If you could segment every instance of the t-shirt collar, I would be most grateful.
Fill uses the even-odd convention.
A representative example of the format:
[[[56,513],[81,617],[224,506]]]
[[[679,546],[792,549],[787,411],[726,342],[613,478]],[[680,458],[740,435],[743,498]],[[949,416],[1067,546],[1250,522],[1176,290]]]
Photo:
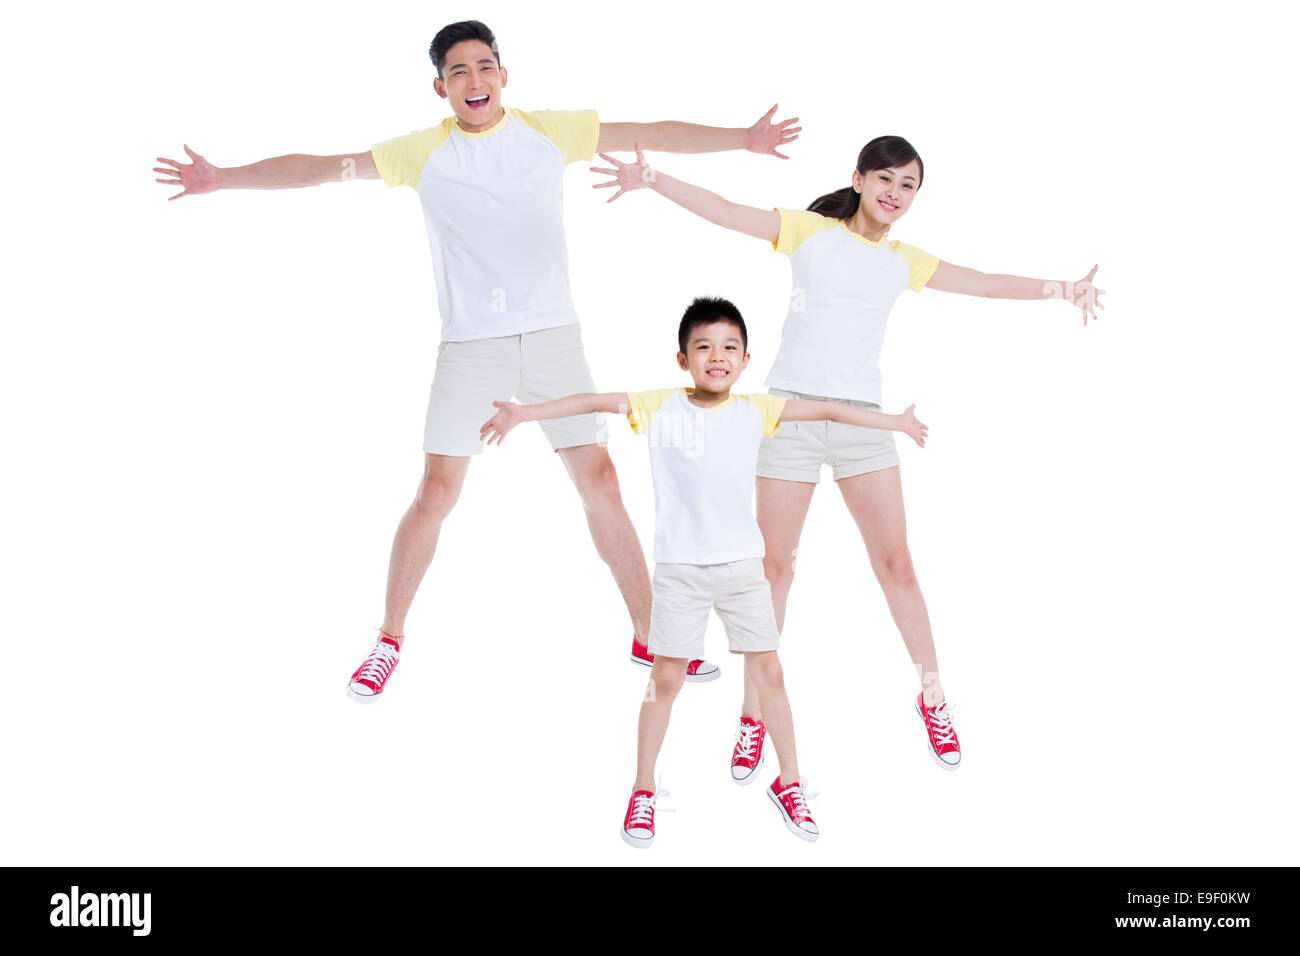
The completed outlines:
[[[888,227],[880,240],[873,241],[848,229],[847,225],[845,220],[840,220],[840,226],[844,233],[856,240],[872,247],[879,247],[885,244],[889,239]]]
[[[708,408],[704,408],[694,404],[690,401],[688,396],[697,390],[692,387],[683,387],[679,393],[683,402],[696,411],[704,412],[726,407],[734,401],[735,397],[734,393],[729,393],[727,400],[723,402]]]
[[[496,132],[502,127],[509,117],[509,109],[503,106],[500,120],[487,129],[476,132],[472,132],[462,129],[459,125],[458,117],[453,114],[452,121],[452,129],[460,135],[470,138],[477,138],[484,137]]]

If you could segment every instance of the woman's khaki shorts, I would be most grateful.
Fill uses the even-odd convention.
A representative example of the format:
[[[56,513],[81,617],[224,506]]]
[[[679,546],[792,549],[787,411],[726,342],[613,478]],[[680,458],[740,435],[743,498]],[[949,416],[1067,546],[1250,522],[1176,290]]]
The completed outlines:
[[[424,451],[433,455],[468,456],[481,453],[480,427],[496,413],[491,402],[515,399],[524,404],[539,403],[579,393],[592,392],[596,389],[583,353],[579,325],[573,324],[510,336],[441,344],[426,417]],[[595,413],[539,422],[553,449],[606,442],[607,429],[602,416]]]
[[[892,432],[827,421],[781,422],[773,437],[764,439],[760,446],[757,473],[760,477],[815,483],[820,481],[822,464],[831,464],[834,481],[896,466],[900,462]],[[769,394],[790,399],[834,401],[879,412],[880,405],[859,401],[829,398],[769,388]]]
[[[648,653],[674,658],[695,659],[704,657],[706,629],[710,610],[715,609],[725,628],[730,651],[734,653],[773,651],[779,648],[779,640],[769,584],[764,575],[762,558],[750,558],[722,564],[706,565],[678,564],[656,564],[653,580],[653,597]]]

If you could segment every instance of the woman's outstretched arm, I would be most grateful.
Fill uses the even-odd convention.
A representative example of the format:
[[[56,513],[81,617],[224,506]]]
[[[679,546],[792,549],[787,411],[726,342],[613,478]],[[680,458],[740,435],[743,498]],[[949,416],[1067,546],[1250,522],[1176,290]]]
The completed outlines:
[[[773,242],[777,240],[780,229],[780,215],[776,211],[737,204],[703,188],[675,179],[652,168],[645,160],[640,148],[636,145],[636,162],[624,163],[604,153],[599,154],[601,158],[610,163],[614,168],[591,167],[592,172],[613,177],[609,182],[595,184],[592,188],[618,187],[618,192],[607,201],[612,202],[626,192],[642,188],[650,188],[680,206],[712,223],[758,238]]]
[[[990,298],[1030,300],[1039,299],[1066,299],[1081,311],[1085,326],[1090,318],[1096,320],[1096,309],[1105,309],[1096,298],[1105,292],[1094,286],[1093,280],[1098,269],[1096,264],[1083,279],[1074,282],[1042,279],[1010,275],[992,275],[941,261],[928,281],[925,288],[961,294]]]

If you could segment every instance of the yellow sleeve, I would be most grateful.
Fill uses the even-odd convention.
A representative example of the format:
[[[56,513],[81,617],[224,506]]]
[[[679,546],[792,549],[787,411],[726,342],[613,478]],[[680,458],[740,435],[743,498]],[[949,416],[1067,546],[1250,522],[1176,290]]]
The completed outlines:
[[[762,416],[763,431],[764,437],[772,437],[780,423],[781,416],[787,400],[786,398],[763,393],[753,394],[754,395],[740,396],[755,406]]]
[[[914,291],[919,291],[924,288],[934,273],[940,261],[939,258],[910,245],[895,240],[890,247],[901,254],[909,266],[909,282],[907,288]]]
[[[589,161],[594,158],[599,138],[600,126],[596,110],[561,111],[546,110],[536,111],[515,110],[516,114],[528,125],[553,142],[560,151],[565,164],[580,161]]]
[[[630,406],[627,416],[630,425],[636,434],[646,434],[653,416],[679,389],[674,388],[648,391],[636,393],[629,392],[628,397]]]
[[[448,137],[450,130],[449,124],[445,122],[439,126],[421,131],[416,131],[373,145],[371,152],[376,168],[383,180],[390,189],[403,185],[416,189],[422,170],[429,157]]]
[[[829,228],[834,228],[839,221],[810,211],[782,209],[777,208],[780,218],[780,228],[777,240],[773,242],[774,250],[790,255],[811,235]]]

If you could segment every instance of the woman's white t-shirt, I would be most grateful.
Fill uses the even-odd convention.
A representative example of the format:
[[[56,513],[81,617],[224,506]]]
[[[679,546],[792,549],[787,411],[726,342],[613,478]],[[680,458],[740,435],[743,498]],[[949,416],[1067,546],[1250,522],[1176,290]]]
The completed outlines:
[[[929,280],[940,262],[939,258],[886,236],[875,243],[848,230],[843,221],[807,211],[778,209],[781,221],[779,236],[772,247],[790,257],[793,281],[790,307],[783,329],[780,347],[765,383],[770,387],[811,395],[881,404],[882,382],[878,364],[889,313],[895,300],[904,289],[921,290]]]

